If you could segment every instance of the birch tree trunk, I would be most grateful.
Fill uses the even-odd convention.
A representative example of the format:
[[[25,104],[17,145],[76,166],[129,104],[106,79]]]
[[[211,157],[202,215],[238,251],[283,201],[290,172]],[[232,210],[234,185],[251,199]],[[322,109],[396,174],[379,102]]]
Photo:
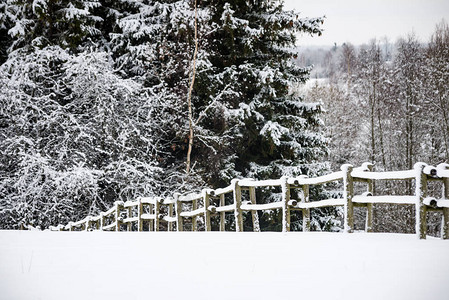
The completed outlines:
[[[197,0],[195,0],[195,20],[194,24],[195,24],[194,32],[195,48],[193,57],[192,74],[190,85],[188,93],[188,107],[189,129],[189,139],[187,156],[186,163],[186,170],[187,176],[190,172],[191,164],[191,154],[193,146],[194,136],[194,132],[193,128],[194,124],[193,122],[192,99],[192,93],[194,85],[196,72],[196,64],[198,49],[197,23],[198,15],[197,4]]]

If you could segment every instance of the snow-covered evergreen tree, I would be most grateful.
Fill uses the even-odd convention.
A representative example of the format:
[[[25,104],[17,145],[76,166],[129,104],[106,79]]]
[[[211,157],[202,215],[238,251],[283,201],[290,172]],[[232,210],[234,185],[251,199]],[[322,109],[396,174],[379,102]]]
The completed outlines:
[[[200,121],[197,126],[206,133],[201,135],[194,151],[197,162],[205,156],[208,163],[204,166],[211,179],[213,184],[227,182],[232,178],[238,176],[261,178],[278,177],[282,175],[307,174],[315,167],[314,161],[324,153],[324,140],[319,131],[319,121],[320,105],[307,103],[289,92],[289,86],[295,82],[303,82],[307,79],[308,69],[299,68],[290,61],[294,57],[295,33],[302,32],[319,35],[322,19],[299,18],[298,13],[283,10],[281,1],[206,1],[201,4],[210,7],[213,24],[207,51],[209,64],[205,64],[199,67],[199,74],[194,93],[194,106]]]
[[[213,186],[222,186],[235,177],[250,177],[258,179],[277,178],[283,175],[297,175],[302,174],[315,175],[324,167],[316,162],[325,152],[325,140],[320,128],[321,123],[320,118],[321,106],[316,103],[305,103],[303,99],[288,90],[291,85],[298,82],[304,82],[308,77],[309,69],[299,68],[292,61],[296,54],[294,50],[297,33],[302,32],[320,35],[322,18],[309,19],[299,17],[298,13],[283,10],[282,1],[204,1],[200,6],[209,8],[212,14],[210,28],[209,43],[203,46],[206,50],[208,63],[200,65],[193,95],[196,137],[193,152],[193,159],[203,171],[209,183]],[[263,227],[273,229],[270,223],[277,218],[276,214],[265,214],[261,221]],[[257,201],[277,201],[276,197],[268,200],[261,190]]]
[[[9,30],[9,34],[15,38],[13,47],[18,48],[27,45],[32,45],[42,47],[49,45],[59,45],[64,48],[76,49],[82,42],[86,42],[88,38],[93,38],[101,32],[94,25],[103,19],[93,14],[93,10],[101,5],[99,0],[77,0],[73,1],[63,0],[34,0],[30,1],[16,0],[12,0],[10,6],[8,6],[8,12],[14,16],[15,25]]]
[[[11,45],[12,39],[8,32],[14,26],[15,16],[10,12],[14,11],[11,6],[8,0],[0,0],[0,64],[4,62],[7,58],[8,50]]]

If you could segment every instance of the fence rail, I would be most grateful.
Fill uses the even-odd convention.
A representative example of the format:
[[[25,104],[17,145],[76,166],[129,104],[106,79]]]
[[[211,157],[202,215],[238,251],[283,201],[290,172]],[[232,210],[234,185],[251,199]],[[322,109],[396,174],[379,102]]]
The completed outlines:
[[[140,197],[136,201],[116,202],[113,207],[97,216],[88,216],[82,220],[49,228],[55,231],[96,230],[120,231],[124,229],[131,231],[136,228],[139,232],[144,230],[144,222],[148,222],[148,231],[159,231],[161,221],[166,222],[168,231],[184,231],[184,219],[191,219],[192,231],[197,231],[197,217],[204,217],[204,231],[211,231],[211,216],[220,216],[219,231],[225,231],[225,212],[233,212],[235,220],[235,231],[243,231],[243,212],[251,212],[253,231],[260,231],[257,211],[277,209],[282,210],[282,232],[290,231],[290,214],[292,210],[302,210],[303,222],[303,231],[310,231],[310,210],[317,208],[343,206],[344,218],[344,232],[354,232],[354,206],[367,208],[365,231],[371,232],[373,223],[373,204],[383,203],[415,205],[415,232],[420,239],[425,239],[427,231],[426,216],[428,211],[441,211],[443,215],[442,220],[441,237],[449,240],[449,164],[441,164],[435,167],[422,163],[416,163],[413,170],[390,172],[373,172],[373,165],[365,162],[361,167],[355,168],[351,165],[346,164],[341,167],[341,171],[313,178],[302,175],[294,178],[283,177],[279,179],[258,181],[251,179],[234,179],[228,187],[216,189],[205,189],[200,193],[191,193],[186,195],[174,194],[170,197],[164,199],[159,197]],[[374,195],[373,183],[378,180],[415,180],[415,193],[411,195]],[[311,201],[309,194],[309,186],[325,184],[329,182],[343,182],[342,198]],[[263,187],[281,187],[281,201],[264,204],[257,204],[256,197],[256,188]],[[434,181],[441,182],[443,191],[439,199],[428,197],[428,181]],[[366,184],[366,191],[359,195],[354,195],[354,182],[361,182]],[[298,199],[291,199],[291,189],[299,189]],[[242,191],[249,191],[249,201],[242,201]],[[224,197],[232,193],[232,204],[226,205]],[[21,229],[30,229],[33,227],[21,225]],[[187,211],[186,204],[190,204]]]

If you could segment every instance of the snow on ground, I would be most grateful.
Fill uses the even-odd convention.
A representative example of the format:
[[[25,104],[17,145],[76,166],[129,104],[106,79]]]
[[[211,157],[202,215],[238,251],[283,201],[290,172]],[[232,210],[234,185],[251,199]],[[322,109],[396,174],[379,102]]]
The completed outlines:
[[[132,232],[128,233],[88,232],[0,231],[0,299],[41,299],[45,300],[58,299],[215,299],[408,299],[449,299],[449,241],[436,239],[418,240],[415,235],[381,234],[302,233],[298,232],[285,233],[155,232]]]

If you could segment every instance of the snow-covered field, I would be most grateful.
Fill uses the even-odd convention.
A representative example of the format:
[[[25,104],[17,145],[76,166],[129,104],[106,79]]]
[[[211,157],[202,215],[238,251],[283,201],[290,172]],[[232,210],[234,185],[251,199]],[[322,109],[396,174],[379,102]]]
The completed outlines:
[[[106,232],[49,232],[27,231],[0,231],[0,299],[40,299],[45,300],[58,299],[215,299],[408,299],[449,299],[449,241],[434,239],[418,240],[415,235],[381,234],[301,233],[297,232],[285,233],[155,232],[110,233]]]

